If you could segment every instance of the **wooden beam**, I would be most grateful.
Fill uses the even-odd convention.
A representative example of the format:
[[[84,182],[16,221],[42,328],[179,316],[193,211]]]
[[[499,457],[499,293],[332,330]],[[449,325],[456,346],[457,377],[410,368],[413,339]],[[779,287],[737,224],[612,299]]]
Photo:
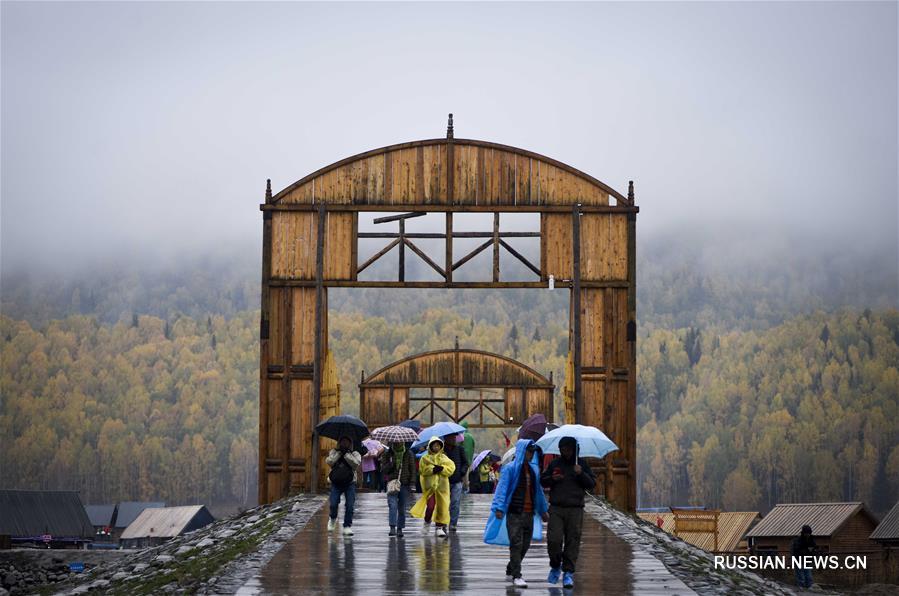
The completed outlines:
[[[456,232],[451,234],[451,238],[493,238],[493,232]],[[398,232],[363,232],[358,234],[358,238],[378,238],[383,239],[400,237]],[[540,238],[541,234],[538,232],[500,232],[500,238]],[[406,233],[404,238],[417,239],[445,239],[448,235],[439,233]],[[450,215],[453,213],[448,211],[446,215]]]
[[[420,289],[429,288],[444,289],[448,288],[457,289],[525,289],[529,288],[540,289],[546,289],[548,282],[540,281],[503,281],[496,283],[491,281],[463,282],[421,281],[408,281],[404,282],[390,281],[362,281],[340,280],[327,280],[323,282],[324,287],[390,288],[416,288]],[[315,287],[315,281],[311,280],[287,279],[279,278],[270,281],[270,287]],[[627,288],[627,281],[581,281],[581,288]],[[556,280],[555,284],[556,288],[572,288],[574,283],[570,280]]]
[[[526,258],[517,251],[506,242],[500,238],[499,243],[508,251],[539,277],[541,273],[540,269],[534,265]]]
[[[403,221],[407,219],[421,217],[426,215],[426,212],[418,211],[417,212],[405,213],[397,215],[391,216],[387,216],[379,218],[374,219],[372,223],[377,224],[386,223],[396,221]]]
[[[492,239],[485,242],[471,252],[467,255],[452,265],[452,270],[457,269],[476,256],[485,249],[493,244],[493,240]]]
[[[357,275],[362,272],[368,267],[391,250],[400,243],[400,239],[397,238],[380,251],[371,257],[356,270]],[[356,283],[362,283],[361,281]]]
[[[432,260],[422,251],[415,245],[410,241],[404,238],[404,244],[407,246],[420,257],[432,268],[440,275],[446,279],[446,273]]]
[[[451,203],[447,204],[426,203],[406,204],[399,202],[372,204],[367,203],[368,199],[348,199],[346,203],[326,204],[326,211],[371,212],[394,212],[398,211],[433,212],[540,213],[571,213],[572,204],[559,204],[547,205],[497,204],[483,205]],[[581,213],[639,213],[639,206],[608,205],[580,205]],[[278,204],[260,204],[260,211],[316,211],[319,203],[280,203]]]

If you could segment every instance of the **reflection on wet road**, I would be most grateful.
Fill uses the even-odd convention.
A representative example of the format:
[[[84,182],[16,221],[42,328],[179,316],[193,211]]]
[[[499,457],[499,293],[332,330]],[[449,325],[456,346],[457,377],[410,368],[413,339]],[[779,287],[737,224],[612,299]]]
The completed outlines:
[[[283,547],[262,571],[261,576],[246,586],[242,593],[285,594],[339,594],[367,596],[429,593],[452,594],[474,593],[487,594],[547,593],[560,595],[577,594],[692,594],[690,590],[672,575],[651,555],[638,552],[592,518],[586,516],[575,590],[566,590],[547,584],[548,559],[544,542],[534,542],[523,563],[523,575],[530,585],[527,590],[514,589],[505,579],[505,566],[508,560],[508,548],[484,545],[482,535],[490,504],[489,495],[464,495],[458,532],[445,539],[420,534],[421,521],[408,518],[405,539],[388,538],[386,497],[382,494],[358,494],[353,537],[327,532],[327,506],[323,507],[302,531]]]

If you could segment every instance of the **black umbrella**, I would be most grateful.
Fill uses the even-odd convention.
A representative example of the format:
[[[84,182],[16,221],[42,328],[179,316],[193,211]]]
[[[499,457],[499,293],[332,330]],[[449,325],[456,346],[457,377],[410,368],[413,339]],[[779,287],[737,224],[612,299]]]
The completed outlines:
[[[329,418],[316,426],[315,431],[322,436],[336,440],[346,436],[351,438],[353,442],[353,449],[364,455],[367,451],[361,441],[370,434],[366,424],[359,418],[349,415],[337,415]]]
[[[412,419],[401,422],[398,426],[409,428],[413,430],[417,433],[421,431],[422,425],[421,421]]]

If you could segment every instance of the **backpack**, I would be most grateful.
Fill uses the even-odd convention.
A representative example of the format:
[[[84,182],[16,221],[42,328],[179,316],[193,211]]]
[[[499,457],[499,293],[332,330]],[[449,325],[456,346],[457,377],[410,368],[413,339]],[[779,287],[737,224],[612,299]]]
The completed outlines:
[[[355,480],[355,475],[352,469],[346,461],[341,457],[335,464],[329,473],[328,478],[332,485],[341,488],[348,486]]]

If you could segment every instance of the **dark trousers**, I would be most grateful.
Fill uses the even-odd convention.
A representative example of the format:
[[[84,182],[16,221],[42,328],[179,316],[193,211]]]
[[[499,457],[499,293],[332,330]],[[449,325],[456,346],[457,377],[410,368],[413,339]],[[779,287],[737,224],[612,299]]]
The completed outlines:
[[[329,515],[332,520],[336,520],[338,515],[338,509],[341,493],[344,497],[344,506],[345,506],[343,527],[348,527],[352,526],[354,506],[355,502],[355,483],[351,483],[344,487],[338,487],[332,484],[330,488],[330,497],[329,502],[330,508]]]
[[[533,512],[520,514],[510,513],[506,514],[506,522],[510,545],[509,544],[510,559],[506,569],[506,574],[516,578],[521,577],[521,564],[524,557],[529,549],[533,534],[534,514]]]
[[[561,565],[562,571],[574,573],[579,551],[583,521],[583,507],[567,507],[549,506],[549,519],[547,535],[547,547],[550,560],[550,567],[558,569]]]

